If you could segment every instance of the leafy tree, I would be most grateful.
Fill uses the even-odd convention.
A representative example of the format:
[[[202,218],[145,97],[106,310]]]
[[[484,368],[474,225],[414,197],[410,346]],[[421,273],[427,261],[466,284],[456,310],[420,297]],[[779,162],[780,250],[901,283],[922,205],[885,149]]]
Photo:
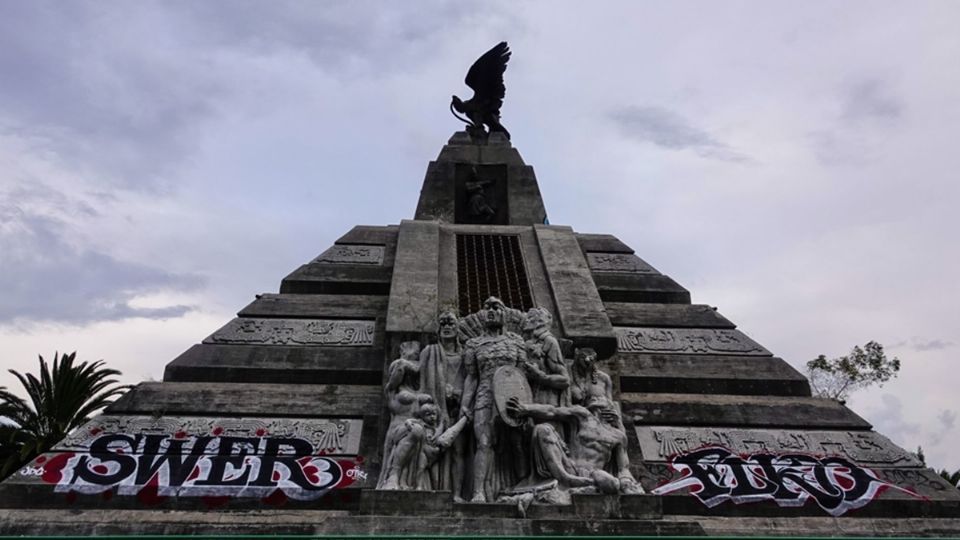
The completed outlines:
[[[941,469],[938,474],[952,485],[960,489],[960,468],[952,473],[945,469]]]
[[[128,386],[120,385],[114,377],[120,375],[119,371],[103,367],[104,361],[75,363],[76,352],[58,358],[56,352],[51,370],[41,355],[39,378],[29,373],[25,375],[13,370],[9,370],[19,381],[26,391],[29,402],[0,387],[0,414],[12,423],[0,426],[0,455],[3,459],[0,469],[0,479],[37,455],[49,450],[69,433],[87,421],[92,414],[111,403],[114,399],[126,391]]]
[[[845,400],[852,392],[877,384],[881,385],[897,375],[900,369],[900,360],[895,357],[888,359],[881,344],[871,341],[862,347],[856,346],[848,355],[830,359],[821,355],[807,363],[807,374],[814,395],[841,400]]]

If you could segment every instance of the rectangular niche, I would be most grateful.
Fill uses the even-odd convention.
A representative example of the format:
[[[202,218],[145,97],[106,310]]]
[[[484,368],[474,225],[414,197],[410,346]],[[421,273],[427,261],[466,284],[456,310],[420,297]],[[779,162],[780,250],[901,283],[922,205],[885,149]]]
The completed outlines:
[[[456,234],[457,261],[458,299],[460,315],[464,316],[479,310],[486,299],[491,296],[499,297],[507,306],[525,311],[533,307],[532,296],[521,249],[519,235],[473,234]]]
[[[455,170],[455,210],[454,222],[458,224],[478,224],[505,225],[509,223],[509,215],[507,191],[507,165],[478,165],[458,163]]]

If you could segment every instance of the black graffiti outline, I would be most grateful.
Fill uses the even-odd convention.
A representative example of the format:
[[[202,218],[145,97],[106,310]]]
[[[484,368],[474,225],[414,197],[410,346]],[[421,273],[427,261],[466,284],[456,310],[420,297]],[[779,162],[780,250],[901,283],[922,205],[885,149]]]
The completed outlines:
[[[739,454],[723,446],[710,445],[671,456],[670,468],[683,476],[653,489],[654,494],[667,494],[686,488],[706,506],[712,508],[728,500],[740,504],[770,500],[782,507],[800,507],[812,498],[821,509],[834,516],[839,516],[851,510],[865,506],[886,489],[892,488],[922,499],[927,499],[912,491],[881,480],[873,470],[859,466],[841,455],[823,457],[805,453],[780,453],[760,452]]]

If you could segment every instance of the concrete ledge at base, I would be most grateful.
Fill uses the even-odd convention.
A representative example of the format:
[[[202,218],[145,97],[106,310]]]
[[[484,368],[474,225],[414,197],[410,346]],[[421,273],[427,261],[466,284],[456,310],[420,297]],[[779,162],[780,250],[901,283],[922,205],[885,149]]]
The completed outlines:
[[[453,514],[453,502],[452,491],[411,491],[366,489],[361,491],[359,512],[363,514],[385,516],[420,514],[435,516],[448,516]]]
[[[642,494],[640,495],[620,495],[619,499],[620,509],[620,517],[627,519],[659,519],[663,514],[662,496],[650,494]]]

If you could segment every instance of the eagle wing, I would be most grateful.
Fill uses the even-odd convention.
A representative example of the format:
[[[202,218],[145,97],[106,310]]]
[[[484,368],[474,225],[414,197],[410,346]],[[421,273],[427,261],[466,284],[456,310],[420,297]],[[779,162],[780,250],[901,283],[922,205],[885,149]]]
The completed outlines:
[[[474,98],[480,101],[497,101],[497,110],[505,95],[505,89],[503,77],[511,53],[506,42],[501,42],[482,55],[470,68],[464,83],[476,92]]]

